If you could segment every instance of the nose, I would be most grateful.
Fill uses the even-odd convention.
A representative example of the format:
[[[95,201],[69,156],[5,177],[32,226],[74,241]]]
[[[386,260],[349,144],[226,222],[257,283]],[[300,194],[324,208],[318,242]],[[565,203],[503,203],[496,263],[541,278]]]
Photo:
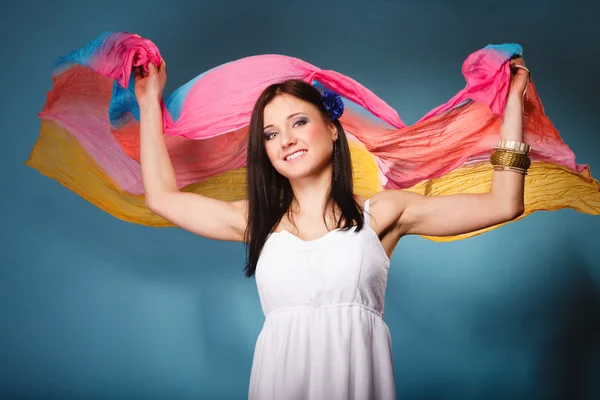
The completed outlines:
[[[295,144],[296,140],[294,136],[286,129],[287,130],[282,130],[280,133],[280,143],[282,148],[285,148],[290,146],[291,145]]]

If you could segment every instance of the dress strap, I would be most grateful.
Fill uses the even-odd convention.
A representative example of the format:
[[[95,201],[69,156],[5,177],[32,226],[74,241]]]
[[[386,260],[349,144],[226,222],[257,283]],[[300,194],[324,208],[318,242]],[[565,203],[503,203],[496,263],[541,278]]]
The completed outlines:
[[[364,204],[363,211],[364,209],[364,223],[369,225],[370,224],[369,205],[369,199],[367,199]]]

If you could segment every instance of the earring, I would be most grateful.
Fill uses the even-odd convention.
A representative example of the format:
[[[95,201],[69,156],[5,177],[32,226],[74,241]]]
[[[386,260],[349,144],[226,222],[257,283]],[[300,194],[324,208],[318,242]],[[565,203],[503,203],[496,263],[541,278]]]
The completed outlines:
[[[333,153],[333,166],[334,182],[336,182],[339,180],[340,170],[340,160],[339,147],[336,140],[335,142],[334,140]]]

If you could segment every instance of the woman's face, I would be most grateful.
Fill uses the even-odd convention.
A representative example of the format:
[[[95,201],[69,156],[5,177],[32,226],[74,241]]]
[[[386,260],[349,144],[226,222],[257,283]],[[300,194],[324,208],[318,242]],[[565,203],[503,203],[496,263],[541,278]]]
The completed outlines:
[[[291,180],[300,178],[319,173],[330,164],[333,147],[333,141],[338,138],[335,126],[331,121],[325,121],[320,111],[312,104],[287,94],[277,95],[264,109],[264,141],[266,152],[272,164],[279,173]]]

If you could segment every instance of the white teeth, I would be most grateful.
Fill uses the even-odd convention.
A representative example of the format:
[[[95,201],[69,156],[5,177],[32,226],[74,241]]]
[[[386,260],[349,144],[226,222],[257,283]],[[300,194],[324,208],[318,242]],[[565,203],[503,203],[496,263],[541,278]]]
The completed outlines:
[[[286,161],[288,161],[296,158],[305,153],[307,152],[305,151],[299,151],[285,158]]]

